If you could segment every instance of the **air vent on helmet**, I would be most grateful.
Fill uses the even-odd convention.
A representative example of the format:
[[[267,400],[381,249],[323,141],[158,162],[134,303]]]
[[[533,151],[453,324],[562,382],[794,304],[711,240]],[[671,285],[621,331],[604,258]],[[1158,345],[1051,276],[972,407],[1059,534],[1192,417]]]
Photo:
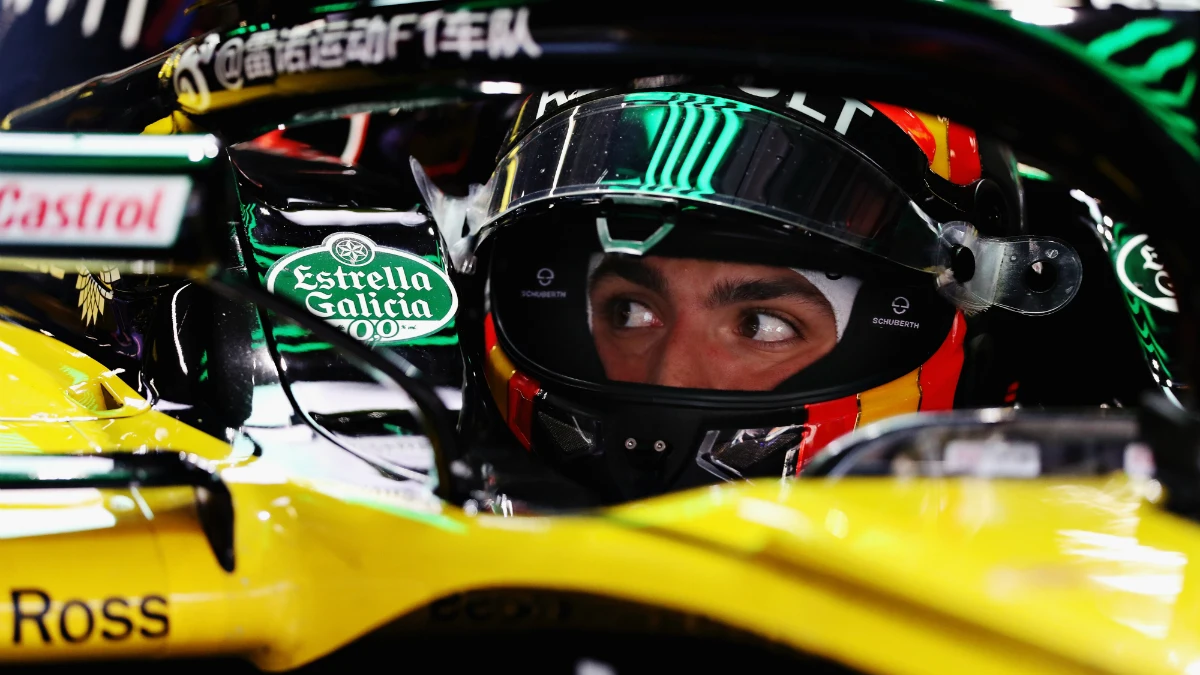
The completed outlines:
[[[558,416],[540,410],[537,414],[538,425],[537,431],[543,432],[552,446],[568,457],[579,456],[597,452],[598,429],[595,421],[559,411],[554,411]],[[535,439],[535,446],[539,448],[546,447]]]

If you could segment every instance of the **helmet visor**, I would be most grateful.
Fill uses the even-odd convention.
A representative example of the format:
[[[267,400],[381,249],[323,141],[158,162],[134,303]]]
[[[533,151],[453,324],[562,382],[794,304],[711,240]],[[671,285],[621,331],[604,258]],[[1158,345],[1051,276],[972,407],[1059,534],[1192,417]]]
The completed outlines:
[[[490,307],[499,343],[520,369],[541,381],[562,380],[607,388],[618,383],[700,391],[754,391],[806,397],[862,391],[918,368],[944,341],[954,309],[921,274],[893,266],[873,270],[864,254],[824,238],[800,233],[788,235],[748,221],[763,217],[734,217],[715,209],[709,222],[689,211],[642,255],[608,250],[610,241],[636,242],[646,231],[662,232],[669,225],[644,212],[603,212],[600,205],[562,204],[520,214],[520,222],[498,228],[487,256]]]
[[[648,196],[719,205],[762,216],[824,236],[905,267],[937,275],[944,293],[960,306],[974,312],[994,305],[1032,316],[1057,311],[1075,296],[1082,275],[1078,255],[1064,241],[1035,237],[994,238],[982,236],[967,222],[939,223],[922,210],[904,190],[871,161],[833,135],[793,119],[741,101],[709,95],[655,91],[612,96],[580,104],[534,127],[504,156],[486,185],[471,197],[467,215],[472,231],[479,231],[516,208],[549,199]],[[642,255],[655,241],[609,241],[604,250]],[[966,263],[957,252],[970,251]]]
[[[708,95],[658,92],[643,92],[609,97],[585,103],[534,128],[501,161],[482,195],[483,221],[488,223],[516,207],[551,198],[630,194],[651,194],[717,204],[756,213],[808,229],[911,268],[925,271],[940,262],[939,229],[877,166],[832,136],[794,120],[746,103]]]

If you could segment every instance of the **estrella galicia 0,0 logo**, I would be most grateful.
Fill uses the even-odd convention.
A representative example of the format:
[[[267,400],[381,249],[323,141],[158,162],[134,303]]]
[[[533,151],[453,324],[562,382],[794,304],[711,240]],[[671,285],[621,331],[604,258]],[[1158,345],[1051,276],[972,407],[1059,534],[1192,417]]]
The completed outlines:
[[[367,237],[356,233],[340,232],[328,236],[320,246],[302,249],[282,257],[269,268],[266,279],[268,291],[287,297],[301,304],[311,313],[344,330],[356,339],[380,346],[393,345],[435,333],[447,325],[456,314],[458,299],[451,281],[441,269],[422,258],[406,251],[377,245]]]

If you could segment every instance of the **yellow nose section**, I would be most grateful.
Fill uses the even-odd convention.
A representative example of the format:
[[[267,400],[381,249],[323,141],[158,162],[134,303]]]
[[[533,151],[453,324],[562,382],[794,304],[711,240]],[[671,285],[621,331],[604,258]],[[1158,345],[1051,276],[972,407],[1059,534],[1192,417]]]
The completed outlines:
[[[47,335],[0,319],[0,453],[67,453],[177,451],[193,453],[212,461],[230,457],[230,445],[151,408],[151,403],[120,379],[120,371],[111,370],[83,353]]]
[[[0,321],[0,409],[0,421],[71,421],[115,418],[136,415],[149,409],[148,402],[119,378],[119,371],[111,371],[85,354],[48,336],[12,323]]]

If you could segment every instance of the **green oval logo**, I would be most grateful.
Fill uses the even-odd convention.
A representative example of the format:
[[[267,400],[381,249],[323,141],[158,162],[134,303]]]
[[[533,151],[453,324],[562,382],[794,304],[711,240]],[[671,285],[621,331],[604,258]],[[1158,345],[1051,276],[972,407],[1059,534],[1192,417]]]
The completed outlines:
[[[320,246],[298,250],[278,259],[267,271],[266,284],[268,291],[290,298],[357,339],[374,345],[387,346],[430,335],[444,328],[456,314],[458,299],[452,283],[441,269],[420,257],[405,251],[377,245],[368,237],[355,233],[340,232],[328,236]]]
[[[1122,285],[1131,293],[1152,305],[1169,312],[1178,312],[1178,306],[1172,283],[1157,255],[1155,248],[1147,243],[1148,235],[1140,234],[1132,237],[1123,244],[1117,255],[1115,265],[1118,277]]]

